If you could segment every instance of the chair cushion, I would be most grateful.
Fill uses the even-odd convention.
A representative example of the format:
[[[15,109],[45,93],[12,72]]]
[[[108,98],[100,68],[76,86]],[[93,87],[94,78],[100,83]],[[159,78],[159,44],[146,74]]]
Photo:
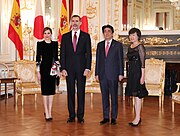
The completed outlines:
[[[20,94],[34,94],[41,93],[41,89],[39,88],[25,88],[27,89],[24,89],[20,90],[22,89],[17,89],[16,92]]]
[[[162,85],[152,84],[146,84],[146,87],[149,93],[149,95],[161,95],[162,94],[161,89],[162,91],[161,86]]]
[[[176,93],[172,93],[172,100],[179,101],[180,103],[180,92],[174,92]]]

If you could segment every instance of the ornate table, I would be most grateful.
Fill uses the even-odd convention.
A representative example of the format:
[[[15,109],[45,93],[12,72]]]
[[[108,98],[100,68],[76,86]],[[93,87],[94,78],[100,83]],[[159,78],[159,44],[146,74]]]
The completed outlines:
[[[16,79],[18,78],[14,77],[0,77],[0,94],[1,92],[1,84],[5,84],[5,102],[6,104],[7,96],[7,83],[13,83],[14,90],[13,88],[14,94],[14,106],[16,103]],[[1,97],[1,96],[0,95],[0,97]]]

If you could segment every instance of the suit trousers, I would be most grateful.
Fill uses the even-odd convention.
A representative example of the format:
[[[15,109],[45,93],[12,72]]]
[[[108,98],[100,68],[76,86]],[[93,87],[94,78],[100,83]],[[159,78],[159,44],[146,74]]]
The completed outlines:
[[[109,95],[111,98],[111,117],[112,119],[116,119],[117,118],[118,110],[118,80],[109,80],[106,78],[104,78],[100,80],[100,85],[102,96],[103,112],[103,116],[105,119],[109,119],[110,107],[110,102]]]
[[[86,77],[82,74],[78,74],[74,72],[69,74],[68,75],[66,78],[67,87],[68,99],[68,105],[69,117],[71,118],[75,118],[76,115],[75,110],[75,95],[76,89],[75,89],[77,86],[77,117],[78,119],[82,119],[84,118],[84,114],[85,98],[85,89]]]

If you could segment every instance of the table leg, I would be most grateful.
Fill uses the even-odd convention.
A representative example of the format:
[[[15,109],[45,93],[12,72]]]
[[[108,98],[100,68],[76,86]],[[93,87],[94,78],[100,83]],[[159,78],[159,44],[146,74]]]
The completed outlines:
[[[5,103],[6,105],[7,97],[7,83],[5,83]]]
[[[14,105],[16,105],[16,82],[14,80]]]
[[[0,100],[1,98],[1,82],[0,84]]]

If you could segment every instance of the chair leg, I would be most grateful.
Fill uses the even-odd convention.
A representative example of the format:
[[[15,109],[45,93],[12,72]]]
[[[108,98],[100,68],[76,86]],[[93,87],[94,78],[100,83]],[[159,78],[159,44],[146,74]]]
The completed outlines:
[[[35,104],[37,101],[37,94],[35,94]]]
[[[161,105],[162,100],[161,97],[163,96],[159,96],[159,105],[160,109],[161,107],[162,103]]]
[[[22,93],[22,107],[24,104],[24,95]]]
[[[133,107],[135,104],[135,100],[133,96],[132,99]]]
[[[172,111],[174,114],[174,101],[172,99]]]
[[[90,93],[90,100],[92,103],[93,99],[93,93]]]
[[[143,110],[144,99],[143,97],[141,100],[141,107]]]
[[[91,91],[90,96],[90,103],[92,109],[93,107],[93,93]]]
[[[162,94],[162,107],[164,104],[164,94]]]
[[[18,93],[16,93],[16,99],[15,97],[16,101],[16,105],[17,105],[18,99]]]

